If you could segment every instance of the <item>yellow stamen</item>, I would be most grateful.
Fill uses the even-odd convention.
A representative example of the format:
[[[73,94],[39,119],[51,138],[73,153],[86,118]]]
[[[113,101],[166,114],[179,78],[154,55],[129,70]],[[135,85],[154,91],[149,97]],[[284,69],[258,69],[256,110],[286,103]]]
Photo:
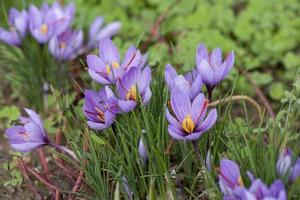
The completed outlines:
[[[95,107],[95,109],[98,113],[97,117],[100,121],[104,122],[105,120],[105,115],[104,114],[99,108]]]
[[[132,100],[136,101],[137,99],[137,90],[135,85],[132,85],[128,92],[127,91],[126,98],[128,100]]]
[[[119,68],[120,65],[118,65],[120,64],[114,61],[112,63],[112,67],[116,69]]]
[[[48,32],[48,26],[46,24],[42,24],[44,25],[41,25],[40,30],[43,34],[47,34]]]
[[[244,187],[244,184],[241,176],[239,176],[238,181],[239,186]]]
[[[60,48],[66,48],[66,43],[62,42],[60,44]]]
[[[194,129],[195,125],[190,115],[187,115],[184,119],[182,123],[182,128],[188,133],[192,133]]]
[[[109,76],[111,72],[110,67],[109,65],[106,65],[106,72]]]

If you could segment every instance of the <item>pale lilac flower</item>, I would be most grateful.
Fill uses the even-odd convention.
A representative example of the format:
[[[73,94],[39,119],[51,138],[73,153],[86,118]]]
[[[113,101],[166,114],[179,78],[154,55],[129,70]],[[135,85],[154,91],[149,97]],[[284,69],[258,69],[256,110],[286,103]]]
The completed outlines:
[[[232,194],[234,189],[238,187],[244,187],[244,184],[241,176],[239,167],[234,161],[227,159],[222,159],[220,165],[219,176],[219,185],[223,194],[227,195]]]
[[[112,91],[109,87],[104,87],[98,92],[97,92],[90,90],[85,90],[85,101],[83,107],[83,112],[86,117],[87,117],[88,121],[87,120],[88,125],[91,129],[98,130],[102,130],[107,128],[112,125],[115,120],[115,114],[119,112],[119,108],[117,107],[118,101],[115,97],[113,92]]]
[[[280,155],[277,161],[276,165],[276,169],[279,176],[283,177],[285,176],[289,176],[291,171],[292,165],[292,151],[289,149],[285,149]]]
[[[87,48],[90,49],[96,48],[102,39],[106,38],[110,38],[117,34],[121,28],[121,23],[119,22],[113,22],[103,27],[104,18],[100,16],[98,16],[90,26],[89,29],[89,38]]]
[[[144,143],[142,137],[139,142],[138,152],[140,157],[143,161],[144,162],[146,162],[148,159],[148,154]]]
[[[33,110],[27,109],[25,109],[29,117],[21,117],[20,120],[21,125],[17,125],[10,128],[6,129],[5,133],[9,140],[10,145],[16,150],[22,152],[28,152],[33,150],[44,145],[50,144],[50,142],[46,133],[44,129],[43,123],[40,118],[38,114],[36,114]]]
[[[87,57],[88,71],[92,79],[97,82],[103,84],[116,84],[117,80],[121,78],[133,67],[138,67],[140,63],[141,55],[140,51],[134,46],[131,46],[127,51],[124,58],[122,63],[120,62],[120,58],[118,50],[114,43],[108,38],[105,38],[101,40],[99,48],[100,57],[93,55],[88,55]]]
[[[201,93],[202,87],[202,80],[200,76],[194,71],[188,73],[184,76],[182,75],[178,75],[175,69],[169,64],[167,64],[165,70],[165,80],[170,91],[171,91],[175,88],[177,88],[181,90],[187,94],[192,101],[199,93]]]
[[[234,53],[232,50],[229,54],[227,58],[223,61],[222,58],[222,53],[220,48],[218,48],[214,49],[211,53],[208,53],[208,51],[204,44],[200,44],[198,47],[196,55],[196,64],[198,72],[199,73],[201,77],[203,82],[206,86],[209,91],[213,90],[214,87],[221,81],[225,78],[233,66],[234,64]]]
[[[171,107],[173,112],[175,116],[171,115],[170,111],[166,108],[166,117],[169,123],[168,129],[169,135],[175,139],[182,140],[197,140],[202,134],[210,129],[215,123],[217,119],[217,113],[216,109],[212,109],[206,117],[207,109],[208,102],[202,93],[198,94],[192,102],[187,94],[187,93],[177,88],[172,90],[171,97]]]
[[[124,112],[128,112],[136,107],[137,103],[141,100],[141,104],[146,105],[149,101],[152,95],[152,93],[150,89],[151,75],[151,70],[149,66],[142,71],[140,68],[134,67],[132,67],[122,78],[118,80],[116,84],[118,93],[120,99],[118,104],[122,111]],[[138,98],[141,97],[141,99]]]
[[[14,8],[11,8],[9,12],[9,17],[8,15],[9,23],[9,29],[8,31],[1,28],[0,29],[0,41],[2,41],[10,45],[14,45],[18,46],[21,45],[21,38],[22,38],[27,34],[28,26],[28,15],[26,11],[24,10],[20,12]]]
[[[78,51],[82,45],[83,39],[83,34],[82,30],[78,31],[72,31],[71,29],[67,29],[66,31],[61,34],[57,36],[52,37],[52,38],[49,43],[49,51],[56,59],[61,60],[68,60],[72,59],[77,56]]]
[[[48,42],[51,37],[58,35],[64,32],[70,25],[74,16],[75,8],[73,4],[69,4],[66,8],[62,8],[57,2],[50,7],[46,3],[39,9],[33,5],[30,5],[29,10],[29,28],[33,36],[38,42],[43,43]]]

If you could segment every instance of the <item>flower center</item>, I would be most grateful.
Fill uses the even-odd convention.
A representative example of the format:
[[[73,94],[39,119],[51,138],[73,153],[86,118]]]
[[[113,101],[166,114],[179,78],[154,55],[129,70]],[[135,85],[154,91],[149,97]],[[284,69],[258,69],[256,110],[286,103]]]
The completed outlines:
[[[238,179],[238,185],[242,187],[244,187],[244,184],[241,176],[239,176]]]
[[[60,44],[60,48],[64,48],[62,49],[66,48],[66,43],[65,42],[61,42]]]
[[[128,92],[127,91],[126,98],[128,100],[132,100],[136,101],[137,99],[137,90],[135,85],[132,85]]]
[[[103,110],[102,112],[99,108],[95,107],[95,109],[97,112],[98,113],[97,118],[102,122],[106,121],[105,120],[105,116],[103,112]]]
[[[46,24],[42,24],[40,28],[40,30],[43,34],[47,34],[48,32],[48,26]]]
[[[187,115],[184,119],[182,123],[182,128],[188,133],[192,133],[194,129],[195,125],[190,115]]]
[[[116,69],[119,68],[120,65],[118,65],[120,64],[114,61],[110,64],[112,64],[112,67]]]
[[[111,72],[110,67],[109,65],[106,65],[106,71],[107,75],[110,75]]]

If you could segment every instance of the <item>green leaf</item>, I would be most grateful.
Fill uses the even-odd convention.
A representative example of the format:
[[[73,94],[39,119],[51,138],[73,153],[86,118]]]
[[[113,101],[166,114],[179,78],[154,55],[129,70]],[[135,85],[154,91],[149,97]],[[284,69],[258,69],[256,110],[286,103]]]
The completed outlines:
[[[97,145],[101,146],[105,144],[105,141],[101,138],[96,135],[97,134],[92,133],[91,136],[92,141],[96,143]]]
[[[277,83],[273,83],[270,87],[270,89],[269,93],[272,99],[273,98],[275,100],[281,100],[279,99],[283,98],[284,94],[284,87],[282,83],[278,82],[275,82]]]
[[[261,85],[265,85],[269,83],[273,80],[273,78],[270,74],[264,73],[255,72],[251,73],[252,80],[253,79],[256,83],[256,84]]]

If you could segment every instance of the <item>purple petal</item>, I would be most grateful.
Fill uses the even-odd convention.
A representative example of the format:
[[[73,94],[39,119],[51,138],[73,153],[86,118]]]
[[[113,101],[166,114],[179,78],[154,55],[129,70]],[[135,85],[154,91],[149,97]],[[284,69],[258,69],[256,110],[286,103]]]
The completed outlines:
[[[217,111],[216,109],[212,109],[208,114],[208,115],[197,130],[200,130],[204,132],[210,129],[215,123],[217,119]]]
[[[45,143],[41,142],[42,143],[31,142],[27,142],[25,143],[21,143],[15,144],[13,143],[11,144],[12,148],[13,148],[18,151],[20,152],[24,152],[23,153],[32,151],[37,148],[43,145],[45,145]]]
[[[140,62],[141,56],[141,54],[139,50],[137,50],[135,46],[130,46],[132,47],[128,48],[127,52],[125,54],[124,60],[122,64],[122,66],[126,69],[128,69],[132,67],[138,67]]]
[[[149,100],[150,101],[152,94],[152,93],[149,87],[145,89],[143,94],[142,95],[142,104],[144,105],[148,104]]]
[[[298,158],[292,169],[291,176],[290,175],[290,180],[295,181],[299,176],[300,178],[300,158]]]
[[[202,135],[204,131],[198,131],[196,132],[192,132],[194,133],[188,134],[185,138],[186,140],[193,141],[198,140],[201,135]]]
[[[226,69],[226,74],[228,74],[232,67],[233,67],[235,58],[235,55],[233,51],[231,51],[225,61],[226,63],[226,67],[227,71]]]
[[[170,113],[167,107],[166,109],[166,117],[169,123],[177,129],[181,129],[182,125],[181,126],[180,122],[176,121],[178,120],[174,118]]]
[[[201,94],[202,88],[202,81],[201,76],[197,76],[197,77],[192,84],[190,90],[190,95],[189,95],[191,100],[193,100],[200,92]]]
[[[143,71],[141,76],[137,81],[138,88],[140,93],[143,94],[147,87],[148,88],[150,86],[150,82],[152,77],[151,76],[151,70],[149,66],[147,66]]]
[[[172,91],[171,96],[171,105],[174,112],[178,120],[179,119],[181,123],[186,116],[186,115],[191,114],[191,103],[187,94],[183,92],[179,89],[176,88]]]
[[[204,60],[206,60],[208,63],[209,57],[208,52],[206,46],[203,44],[199,44],[198,49],[197,47],[196,60],[196,65],[198,65]]]
[[[30,109],[28,109],[24,108],[24,109],[28,115],[34,123],[39,126],[44,136],[46,136],[46,134],[44,130],[44,126],[42,121],[37,113]]]
[[[233,161],[226,159],[222,159],[220,165],[220,176],[219,174],[220,182],[221,180],[224,184],[233,189],[234,188],[238,185],[238,181],[241,175],[240,172],[240,170],[237,164]]]
[[[210,64],[216,66],[218,66],[222,64],[222,52],[220,48],[216,48],[211,52],[210,59]]]
[[[88,126],[92,129],[95,130],[101,130],[105,129],[109,127],[110,126],[102,123],[98,123],[90,121],[87,121]]]
[[[198,71],[201,77],[203,82],[207,85],[212,86],[214,85],[214,78],[215,74],[213,73],[215,73],[213,69],[212,69],[210,65],[207,61],[208,60],[202,60],[197,66]]]
[[[105,124],[109,126],[114,123],[115,119],[115,114],[114,114],[110,111],[106,111],[105,114],[105,118],[104,116],[105,120]]]
[[[103,59],[106,63],[111,64],[112,62],[116,62],[119,63],[119,55],[118,50],[114,43],[108,38],[105,38],[101,40],[99,49],[100,53],[100,57],[103,58]]]
[[[189,82],[185,79],[183,75],[180,75],[176,77],[173,81],[173,85],[171,89],[177,88],[178,89],[179,89],[187,95],[189,96],[190,94],[190,86]]]
[[[145,147],[145,145],[142,138],[141,138],[139,142],[138,152],[141,159],[145,162],[148,160],[148,155],[147,151]]]
[[[184,135],[185,136],[184,132],[183,132],[180,130],[171,125],[168,126],[168,131],[171,137],[178,140],[185,140],[185,139]]]
[[[169,64],[167,64],[165,68],[165,80],[168,86],[168,88],[173,88],[173,83],[175,78],[178,76],[176,70]]]
[[[96,18],[92,23],[89,28],[89,38],[92,39],[92,42],[96,42],[95,38],[94,40],[95,37],[99,32],[102,25],[103,25],[104,19],[102,16],[100,16]]]
[[[120,109],[124,112],[129,112],[135,108],[137,104],[136,101],[130,101],[132,100],[127,101],[119,100],[118,105]]]
[[[102,29],[97,36],[97,42],[99,39],[99,41],[104,38],[110,38],[117,34],[120,30],[122,25],[120,22],[113,22],[109,24],[102,28]]]
[[[203,112],[206,106],[205,98],[204,94],[201,93],[197,95],[197,96],[192,103],[192,118],[194,122],[198,121],[198,123],[200,119],[204,114],[204,117],[206,113]]]

